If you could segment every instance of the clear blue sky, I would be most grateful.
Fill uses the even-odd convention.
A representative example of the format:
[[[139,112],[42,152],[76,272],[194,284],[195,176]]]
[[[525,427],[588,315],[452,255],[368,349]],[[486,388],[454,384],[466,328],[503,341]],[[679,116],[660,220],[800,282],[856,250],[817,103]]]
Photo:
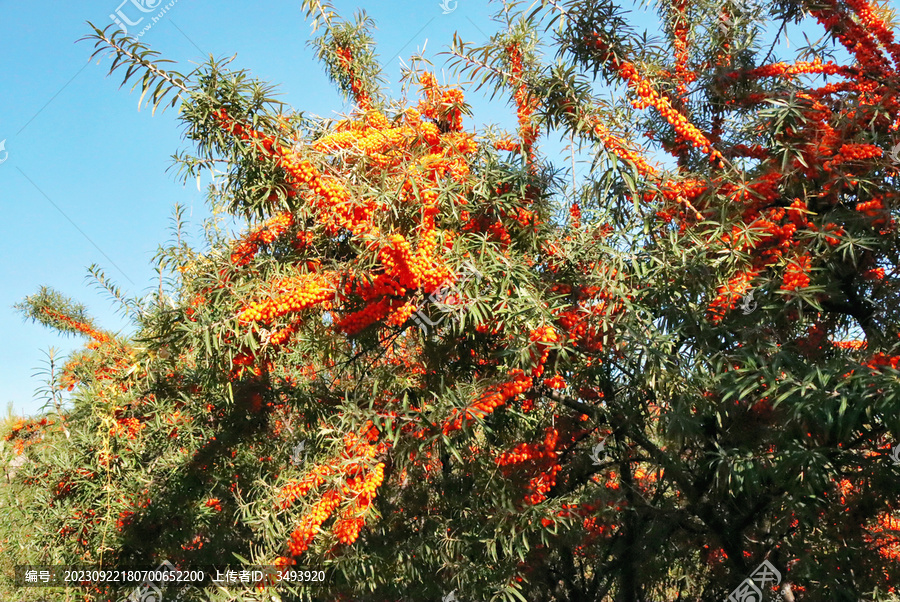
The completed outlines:
[[[104,28],[117,8],[133,22],[143,15],[144,21],[129,29],[136,35],[157,12],[141,13],[134,4],[163,8],[169,0],[91,0],[75,3],[54,0],[0,1],[0,85],[0,141],[5,140],[6,154],[0,150],[0,201],[4,220],[0,274],[0,405],[13,402],[16,413],[34,413],[44,403],[33,394],[40,381],[31,375],[43,363],[46,350],[53,345],[65,354],[84,343],[22,320],[11,305],[48,284],[87,306],[99,326],[115,331],[131,331],[107,296],[86,280],[87,266],[97,263],[129,294],[145,294],[155,287],[150,261],[159,244],[167,239],[173,204],[185,204],[195,230],[207,213],[204,194],[194,185],[182,187],[168,169],[173,152],[185,148],[175,109],[152,117],[149,109],[137,110],[138,95],[119,88],[119,76],[106,77],[110,59],[88,63],[93,44],[75,41],[89,33],[88,20]],[[244,1],[230,0],[178,0],[141,39],[186,72],[209,56],[238,56],[231,67],[249,69],[258,78],[279,85],[285,101],[296,109],[327,116],[345,107],[307,45],[311,33],[297,0]],[[406,59],[428,42],[425,54],[440,67],[445,59],[436,56],[458,32],[463,39],[479,44],[497,29],[490,16],[500,5],[466,0],[449,0],[450,14],[444,14],[439,0],[382,2],[355,0],[334,2],[339,12],[348,19],[358,7],[367,11],[377,24],[375,39],[388,82],[398,82],[401,58]],[[515,114],[501,101],[489,105],[480,92],[467,96],[475,109],[476,125],[493,122],[511,128]],[[651,26],[656,17],[638,10],[637,21]]]

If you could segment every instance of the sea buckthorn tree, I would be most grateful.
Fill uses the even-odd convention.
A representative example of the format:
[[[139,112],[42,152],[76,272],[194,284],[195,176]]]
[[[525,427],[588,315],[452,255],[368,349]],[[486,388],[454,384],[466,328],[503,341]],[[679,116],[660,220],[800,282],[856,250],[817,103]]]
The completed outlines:
[[[28,536],[4,541],[4,553],[34,562],[200,566],[225,562],[327,570],[323,587],[247,586],[241,599],[439,600],[723,600],[766,560],[781,576],[761,585],[788,600],[890,600],[900,577],[900,464],[890,456],[900,437],[897,207],[900,48],[885,8],[860,0],[726,4],[680,0],[659,2],[660,39],[640,36],[614,2],[548,0],[522,13],[504,4],[500,30],[481,48],[454,39],[448,59],[462,77],[507,93],[516,112],[515,131],[470,131],[463,89],[438,80],[423,59],[404,72],[405,91],[419,100],[386,98],[366,16],[342,21],[326,3],[306,2],[318,58],[355,108],[337,120],[287,112],[267,86],[215,59],[186,75],[168,69],[142,44],[96,28],[90,39],[140,82],[152,105],[177,104],[191,150],[175,157],[186,181],[216,169],[209,202],[249,225],[234,241],[211,221],[203,250],[185,245],[177,212],[175,241],[159,250],[160,293],[129,300],[97,270],[96,277],[134,318],[134,335],[113,335],[94,325],[85,310],[46,288],[20,306],[33,320],[91,338],[51,379],[53,401],[67,388],[61,410],[15,426],[6,436],[27,459],[3,495],[22,500],[11,517]],[[797,22],[825,37],[780,62],[770,41]],[[185,599],[228,599],[235,591],[187,591]],[[569,139],[572,153],[550,153],[552,135]],[[591,165],[580,177],[570,165],[579,156]]]

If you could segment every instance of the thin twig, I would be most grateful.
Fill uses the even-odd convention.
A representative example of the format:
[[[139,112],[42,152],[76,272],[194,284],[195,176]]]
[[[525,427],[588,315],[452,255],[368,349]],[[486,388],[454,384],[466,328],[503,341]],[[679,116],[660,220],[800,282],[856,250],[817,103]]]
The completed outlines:
[[[786,27],[787,23],[787,18],[782,20],[780,28],[776,34],[774,39],[765,58],[759,63],[765,66],[770,58],[779,39],[781,34]]]

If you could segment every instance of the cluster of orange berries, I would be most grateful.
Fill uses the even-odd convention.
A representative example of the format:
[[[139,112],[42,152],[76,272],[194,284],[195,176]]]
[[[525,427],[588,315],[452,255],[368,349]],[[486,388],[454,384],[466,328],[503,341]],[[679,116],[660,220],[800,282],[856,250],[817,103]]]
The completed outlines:
[[[355,493],[365,499],[371,500],[377,495],[377,489],[383,484],[385,463],[378,463],[370,473],[364,478],[359,481],[353,480],[352,484],[348,483],[342,489],[342,493],[348,494]]]
[[[281,489],[277,505],[280,509],[285,509],[292,505],[298,499],[304,496],[311,490],[317,488],[324,483],[327,478],[333,474],[333,470],[329,466],[320,465],[315,467],[308,473],[298,480],[292,480]]]
[[[528,461],[535,461],[548,458],[555,458],[556,454],[555,451],[557,443],[559,439],[559,433],[557,429],[552,428],[547,430],[544,441],[537,444],[521,443],[509,452],[505,452],[499,456],[496,462],[498,466],[505,466],[519,464]]]
[[[878,534],[878,537],[867,536],[867,538],[879,552],[880,555],[889,561],[900,562],[900,523],[900,519],[892,515],[888,512],[882,512],[877,519],[877,523],[869,528],[868,531],[873,534]]]
[[[688,59],[688,35],[690,30],[686,14],[687,0],[675,0],[671,6],[675,22],[673,30],[674,40],[675,75],[677,80],[676,90],[679,98],[684,98],[688,92],[688,85],[696,80],[696,74],[687,67]]]
[[[20,419],[16,422],[11,430],[5,437],[5,441],[14,441],[13,448],[16,455],[21,455],[27,447],[38,441],[42,438],[42,429],[47,426],[54,425],[53,421],[46,418],[42,418],[39,420],[31,421],[27,421]]]
[[[494,142],[494,147],[498,150],[515,152],[520,150],[520,143],[508,136],[504,136]]]
[[[418,104],[418,111],[423,116],[445,124],[450,131],[460,131],[462,127],[462,115],[459,106],[463,100],[463,93],[457,89],[441,90],[433,73],[423,72],[418,79],[425,93],[425,98]]]
[[[808,274],[811,268],[811,258],[808,256],[801,256],[789,264],[785,272],[781,289],[790,291],[805,288],[810,284],[810,279]]]
[[[503,246],[507,246],[511,244],[511,237],[508,230],[504,224],[499,219],[491,222],[487,227],[487,232],[491,234],[492,239],[500,242]]]
[[[726,284],[719,288],[718,293],[714,300],[710,304],[707,313],[708,318],[715,323],[722,322],[726,313],[734,309],[739,301],[750,287],[751,281],[760,273],[756,270],[748,270],[750,271],[741,272],[732,277]]]
[[[404,307],[406,303],[403,299],[393,298],[385,298],[373,303],[368,304],[362,309],[344,316],[338,320],[335,324],[336,329],[343,333],[352,336],[358,333],[367,327],[375,323],[388,317],[394,311]]]
[[[844,144],[832,160],[827,162],[823,165],[823,169],[827,172],[832,170],[834,166],[851,161],[860,161],[882,156],[883,151],[880,147],[870,144]]]
[[[877,18],[864,0],[852,0],[846,3],[861,19],[865,18],[865,22],[861,23],[852,18],[841,8],[835,0],[823,0],[821,8],[809,11],[823,26],[827,30],[842,43],[848,51],[854,54],[859,64],[867,71],[881,77],[887,77],[893,75],[893,70],[881,52],[878,39],[872,34],[877,32],[886,40],[885,32],[891,32],[882,20]],[[891,37],[889,46],[894,54],[898,50]]]
[[[640,174],[646,176],[654,176],[658,173],[654,167],[650,165],[644,155],[640,152],[631,148],[629,144],[623,139],[611,134],[607,127],[598,120],[595,120],[592,129],[593,135],[612,153],[618,157],[634,164]]]
[[[535,364],[532,370],[532,376],[536,378],[541,377],[544,371],[544,365],[549,357],[550,349],[550,343],[554,343],[560,341],[559,336],[555,329],[551,326],[547,325],[531,331],[529,339],[535,346],[537,353],[533,349],[530,353],[531,357]]]
[[[288,195],[297,195],[296,189],[305,184],[314,194],[313,203],[318,210],[317,218],[333,235],[341,228],[345,228],[356,234],[368,231],[372,225],[365,222],[371,215],[373,207],[370,202],[350,203],[349,194],[344,186],[335,178],[323,175],[308,161],[299,159],[295,150],[289,147],[276,145],[273,138],[232,122],[225,111],[223,108],[216,113],[218,119],[224,123],[227,130],[243,138],[262,138],[264,150],[277,159],[279,164],[287,172],[292,189]]]
[[[726,313],[735,307],[740,296],[749,289],[749,282],[764,269],[775,265],[789,248],[800,246],[800,241],[796,235],[801,229],[816,231],[816,225],[807,219],[809,212],[806,202],[796,197],[788,207],[769,207],[762,209],[758,207],[769,205],[782,197],[779,188],[780,173],[770,172],[748,186],[753,195],[729,183],[721,190],[735,201],[748,205],[742,216],[747,225],[743,228],[734,227],[732,233],[722,236],[723,242],[732,244],[737,248],[753,254],[755,258],[751,268],[745,273],[736,275],[728,282],[720,287],[716,298],[709,307],[708,316],[715,322],[721,321]],[[809,282],[800,264],[788,269],[787,286],[792,290],[806,286]],[[825,241],[835,246],[844,230],[833,224],[825,224],[822,231],[826,233]],[[763,232],[764,236],[751,237],[750,233]]]
[[[569,340],[585,350],[590,351],[601,351],[611,334],[592,322],[598,317],[601,323],[621,310],[622,306],[618,304],[609,305],[606,300],[586,306],[582,302],[569,309],[564,309],[557,312],[557,323],[566,334]]]
[[[846,0],[846,4],[855,12],[864,31],[873,35],[890,53],[896,65],[900,66],[900,45],[895,42],[893,29],[882,19],[877,15],[871,4],[863,0]]]
[[[269,338],[269,343],[272,345],[278,346],[283,344],[290,339],[290,337],[294,335],[302,324],[302,320],[296,320],[291,324],[274,332]]]
[[[833,223],[829,223],[824,226],[822,231],[826,234],[824,238],[827,243],[832,246],[837,246],[840,242],[840,237],[845,234],[843,227],[840,227]],[[829,234],[830,232],[834,235]]]
[[[374,458],[378,453],[382,453],[386,448],[386,443],[376,444],[380,435],[380,432],[371,420],[367,420],[359,433],[350,432],[344,435],[345,450],[343,455],[348,458],[355,457],[360,457],[366,459]]]
[[[747,71],[737,71],[729,73],[728,77],[733,80],[752,78],[773,77],[780,77],[807,74],[824,74],[829,75],[844,72],[844,68],[830,61],[823,63],[818,57],[813,61],[800,61],[790,64],[782,62],[766,65]]]
[[[349,70],[352,57],[351,51],[345,47],[336,47],[336,54],[338,55],[340,64],[345,70]]]
[[[427,267],[426,260],[423,253],[415,253],[411,250],[409,242],[400,234],[394,234],[389,237],[389,243],[379,251],[379,259],[388,274],[393,277],[400,286],[407,289],[418,288],[426,275]]]
[[[528,390],[532,385],[532,379],[521,370],[515,369],[510,372],[511,381],[490,388],[471,406],[466,409],[462,416],[456,409],[452,412],[450,418],[444,422],[442,430],[445,435],[462,428],[463,420],[469,421],[477,418],[481,418],[491,413],[498,407]]]
[[[546,432],[543,442],[536,444],[522,443],[509,452],[505,452],[498,457],[496,461],[497,465],[502,467],[522,464],[528,462],[543,471],[530,479],[528,487],[529,493],[524,498],[527,503],[534,505],[546,499],[546,494],[556,483],[556,476],[561,469],[560,465],[557,461],[557,455],[556,448],[559,441],[559,430],[551,427]]]
[[[600,522],[600,519],[595,515],[600,506],[596,504],[563,504],[561,509],[556,515],[561,518],[578,517],[582,518],[582,524],[585,531],[595,536],[602,536],[610,534],[615,531],[615,526]],[[617,511],[621,511],[622,506],[611,501],[606,503]],[[547,525],[542,520],[542,524]]]
[[[360,155],[370,157],[383,156],[386,152],[390,151],[399,153],[407,149],[416,136],[416,130],[408,126],[390,128],[387,123],[382,127],[374,127],[366,123],[358,124],[354,123],[351,130],[338,131],[323,137],[313,143],[312,148],[319,152],[332,152],[343,149],[351,149]]]
[[[238,266],[247,265],[257,253],[261,245],[271,244],[294,224],[293,213],[285,212],[277,215],[249,233],[239,241],[231,255],[232,262]]]
[[[867,270],[861,275],[864,280],[883,280],[885,277],[885,269],[880,267]]]
[[[440,101],[440,88],[436,78],[433,73],[427,71],[420,74],[418,82],[422,87],[426,97],[420,103],[418,110],[420,114],[435,120],[438,116],[434,113],[435,107]]]
[[[873,370],[879,371],[881,367],[889,367],[894,370],[898,370],[900,367],[900,356],[891,356],[883,352],[879,352],[870,358],[864,364]]]
[[[569,209],[569,224],[571,228],[578,229],[581,227],[581,220],[582,216],[580,207],[577,202],[571,205]]]
[[[463,92],[455,87],[442,92],[441,105],[447,107],[451,107],[445,113],[444,118],[450,131],[460,131],[462,128],[462,112],[458,107],[464,100]]]
[[[110,435],[116,437],[125,435],[129,439],[135,439],[146,426],[146,425],[135,418],[130,417],[128,418],[119,418],[109,431]]]
[[[831,345],[836,348],[853,350],[855,351],[867,348],[867,341],[861,340],[850,340],[848,341],[832,341]]]
[[[525,496],[525,500],[527,504],[535,505],[545,500],[547,496],[546,495],[556,484],[556,476],[561,470],[561,465],[554,463],[547,471],[531,479],[529,486],[531,493]]]
[[[116,523],[116,529],[120,532],[124,530],[125,526],[131,523],[132,517],[135,515],[135,511],[129,510],[124,510],[119,513]]]
[[[234,356],[231,362],[232,366],[232,369],[230,373],[230,380],[235,380],[243,375],[246,369],[253,365],[256,359],[254,354],[247,352],[242,352]],[[211,410],[211,405],[207,408]]]
[[[311,149],[320,152],[348,149],[363,156],[389,156],[392,166],[405,161],[410,144],[422,142],[429,148],[429,154],[419,160],[417,168],[411,171],[402,188],[401,197],[424,204],[415,253],[409,240],[400,233],[393,234],[379,253],[385,272],[402,292],[379,299],[377,295],[364,299],[366,306],[347,315],[334,317],[335,328],[347,334],[354,334],[374,322],[385,320],[392,324],[403,323],[414,310],[405,296],[410,289],[421,288],[427,295],[449,278],[449,271],[434,260],[438,238],[433,216],[438,210],[438,190],[444,187],[440,179],[446,174],[460,181],[468,175],[468,164],[464,157],[478,149],[472,135],[454,131],[458,125],[451,117],[450,132],[442,133],[436,124],[422,121],[419,111],[407,110],[404,114],[408,125],[394,128],[379,111],[369,111],[362,120],[341,122],[334,132],[313,143]],[[287,172],[289,184],[296,193],[302,185],[312,192],[310,201],[316,212],[316,218],[332,236],[342,227],[355,236],[375,239],[383,237],[373,219],[377,206],[372,198],[354,200],[337,177],[324,175],[309,161],[301,159],[295,148],[273,146],[270,153]],[[303,291],[293,298],[264,301],[246,308],[240,316],[243,321],[268,321],[284,312],[290,312],[324,300],[327,294],[320,290],[305,298]],[[458,90],[441,91],[432,74],[424,74],[421,80],[426,89],[425,116],[435,119],[447,119],[438,106],[462,102],[462,95]],[[245,263],[256,252],[258,244],[281,234],[289,221],[277,221],[250,234],[236,253],[236,259]],[[218,113],[230,131],[254,138],[253,132],[228,121],[225,111]],[[293,333],[293,326],[275,333],[275,343],[281,343]],[[343,66],[348,67],[352,57],[345,53]],[[304,238],[303,244],[308,245],[310,241]]]
[[[355,542],[365,524],[365,519],[355,516],[350,516],[344,517],[343,514],[340,519],[336,521],[333,528],[333,532],[339,542],[345,545],[349,545]]]
[[[323,175],[308,161],[297,158],[292,149],[284,149],[281,153],[280,164],[289,175],[294,187],[306,186],[313,194],[311,201],[317,212],[316,217],[330,235],[335,235],[342,227],[355,235],[372,232],[373,226],[369,221],[375,208],[372,201],[362,201],[353,203],[347,190],[336,178]]]
[[[55,485],[53,489],[53,494],[54,498],[58,499],[63,497],[69,494],[73,491],[74,486],[74,482],[69,478],[64,478]]]
[[[264,134],[251,128],[246,128],[232,119],[224,108],[213,112],[212,115],[215,120],[221,123],[224,129],[238,137],[242,140],[258,140],[263,149],[267,152],[272,152],[276,145],[275,138]]]
[[[662,195],[669,201],[682,206],[681,214],[683,218],[688,215],[693,216],[698,222],[702,220],[702,215],[696,208],[693,203],[707,190],[706,186],[696,181],[687,180],[674,183],[668,183],[661,188]]]
[[[566,386],[566,381],[561,375],[557,374],[551,378],[543,380],[543,384],[547,387],[553,389],[564,389]]]
[[[197,534],[190,541],[186,543],[181,545],[181,548],[186,551],[196,550],[200,550],[209,540],[198,534]]]
[[[864,537],[869,544],[874,544],[876,548],[883,557],[889,560],[900,560],[900,538],[898,534],[900,530],[900,519],[888,512],[881,512],[876,519],[876,523],[867,527],[868,534]],[[848,479],[842,479],[835,483],[839,502],[842,506],[848,506],[848,500],[859,495],[862,488]],[[887,445],[888,451],[891,446]],[[850,509],[845,507],[845,511]]]
[[[882,202],[882,198],[880,196],[876,196],[868,201],[858,202],[855,207],[856,210],[870,217],[874,217],[884,210],[884,206]]]
[[[58,534],[63,537],[67,537],[73,535],[77,535],[77,543],[86,548],[89,544],[86,538],[94,527],[103,523],[103,517],[97,517],[96,511],[89,509],[83,510],[75,510],[69,520],[77,526],[67,524],[58,530]],[[79,584],[87,588],[92,583],[84,580]]]
[[[221,503],[219,499],[214,497],[212,498],[208,498],[205,502],[205,506],[213,509],[217,512],[221,512],[222,508]]]
[[[407,239],[400,234],[393,234],[389,239],[389,243],[380,249],[378,257],[385,270],[385,274],[378,275],[372,285],[357,286],[363,293],[364,300],[369,301],[380,295],[387,295],[378,301],[372,302],[362,309],[343,317],[337,324],[338,329],[349,334],[354,334],[373,323],[391,316],[387,322],[391,324],[402,324],[415,310],[415,306],[403,298],[408,290],[420,288],[427,293],[433,291],[449,278],[449,273],[446,268],[435,264],[432,258],[436,247],[436,239],[433,227],[433,212],[429,206],[425,212],[425,232],[421,235],[418,249],[413,252]]]
[[[110,337],[106,334],[96,330],[88,324],[76,320],[71,317],[55,311],[46,306],[40,309],[41,312],[55,321],[60,322],[73,329],[90,337],[95,341],[102,344],[111,341]]]
[[[361,515],[366,512],[377,495],[378,488],[383,484],[385,464],[380,462],[367,472],[361,462],[372,458],[386,450],[386,444],[376,444],[379,434],[372,422],[368,420],[360,434],[350,432],[344,436],[345,450],[342,456],[356,461],[345,464],[340,471],[348,478],[339,490],[329,489],[301,520],[300,524],[292,534],[288,545],[292,554],[296,556],[304,552],[321,526],[341,503],[342,499],[352,497],[353,501],[341,514],[331,530],[342,544],[351,544],[356,540],[365,523]],[[285,508],[314,488],[319,486],[330,476],[337,473],[334,469],[326,466],[318,466],[300,480],[289,483],[280,493],[280,507]]]
[[[392,313],[385,321],[386,326],[399,326],[403,324],[417,312],[419,306],[415,303],[411,301],[402,304],[396,309]]]
[[[512,80],[518,84],[514,94],[514,99],[517,109],[517,118],[519,127],[520,147],[530,158],[532,148],[538,134],[538,130],[531,118],[538,105],[538,101],[534,98],[528,98],[528,89],[522,78],[523,69],[521,49],[516,45],[510,45],[505,49],[511,66]]]
[[[84,358],[81,356],[73,356],[65,363],[60,373],[60,379],[59,390],[65,390],[72,391],[81,380],[76,371]]]
[[[121,531],[128,525],[130,524],[135,514],[137,513],[136,510],[123,510],[119,512],[119,516],[116,520],[116,530]],[[145,508],[150,505],[150,499],[148,498],[143,501],[138,500],[134,507],[137,508]],[[120,502],[126,504],[130,503],[124,498],[120,498]],[[147,489],[144,489],[143,493],[147,493]]]
[[[340,504],[340,497],[337,492],[329,490],[322,497],[301,520],[300,524],[291,534],[288,547],[292,556],[298,556],[305,552],[312,540],[318,532],[320,527],[331,515]]]
[[[282,293],[275,298],[253,303],[240,312],[238,319],[242,322],[257,322],[270,323],[276,318],[289,313],[296,313],[313,306],[321,305],[326,308],[330,306],[328,302],[334,298],[334,290],[330,283],[322,276],[314,274],[310,274],[280,281],[275,287]]]
[[[8,441],[18,438],[29,438],[35,433],[39,432],[42,427],[48,426],[53,424],[53,421],[46,418],[43,418],[38,421],[26,421],[22,419],[17,420],[10,432],[3,438]]]
[[[811,229],[815,226],[811,222],[807,220],[806,216],[808,212],[808,207],[806,202],[796,197],[787,210],[787,214],[792,223],[798,228],[807,228]]]
[[[753,248],[756,253],[770,264],[782,256],[784,251],[790,247],[799,245],[794,237],[799,227],[794,223],[779,224],[787,214],[787,210],[782,207],[767,208],[758,218],[749,223],[748,232],[763,232],[768,235],[758,242],[748,242],[744,244],[744,248]]]
[[[513,212],[509,214],[505,212],[501,212],[501,215],[510,217],[518,223],[522,228],[535,227],[539,218],[536,213],[521,207],[519,207]]]
[[[683,115],[672,107],[670,101],[658,93],[652,86],[650,82],[639,75],[635,66],[631,62],[615,60],[612,64],[619,75],[628,82],[629,86],[636,91],[639,97],[633,104],[636,108],[641,109],[651,106],[655,107],[660,113],[673,127],[679,136],[692,143],[695,148],[700,148],[703,153],[709,155],[711,161],[719,160],[719,166],[723,168],[722,156],[719,152],[711,147],[711,143],[706,136]]]

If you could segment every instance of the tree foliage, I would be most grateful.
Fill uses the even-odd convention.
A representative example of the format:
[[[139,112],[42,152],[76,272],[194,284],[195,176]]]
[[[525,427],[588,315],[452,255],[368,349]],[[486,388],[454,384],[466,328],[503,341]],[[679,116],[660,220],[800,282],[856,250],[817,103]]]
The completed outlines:
[[[326,569],[324,587],[247,588],[240,599],[438,600],[452,592],[461,600],[722,600],[766,560],[781,573],[782,594],[788,600],[889,600],[900,577],[900,466],[891,447],[900,440],[897,195],[900,53],[886,10],[863,0],[718,5],[674,0],[658,4],[663,39],[639,35],[613,1],[546,1],[526,11],[506,3],[498,20],[504,27],[480,48],[455,38],[447,54],[460,75],[509,98],[519,121],[516,132],[468,132],[463,89],[441,84],[419,61],[403,76],[422,98],[415,106],[385,97],[366,14],[344,22],[327,3],[303,3],[318,35],[312,43],[329,76],[356,105],[350,115],[333,121],[288,113],[268,86],[214,58],[186,76],[166,70],[141,43],[95,28],[91,38],[156,106],[171,97],[194,151],[176,155],[185,181],[216,168],[209,201],[248,221],[247,232],[232,241],[210,222],[206,249],[192,249],[181,240],[181,212],[176,212],[175,240],[156,256],[165,283],[153,300],[128,300],[100,274],[98,281],[136,317],[130,339],[97,330],[83,309],[48,289],[24,301],[23,312],[49,326],[92,338],[84,351],[72,356],[54,386],[71,390],[65,439],[52,416],[17,424],[5,437],[30,459],[3,494],[29,500],[9,520],[35,529],[3,551],[36,562],[200,566],[223,562]],[[799,21],[819,28],[825,37],[783,63],[763,43],[766,32]],[[588,175],[576,179],[566,157],[541,154],[541,135],[560,134],[592,162]],[[236,593],[207,588],[186,596],[223,601]]]

